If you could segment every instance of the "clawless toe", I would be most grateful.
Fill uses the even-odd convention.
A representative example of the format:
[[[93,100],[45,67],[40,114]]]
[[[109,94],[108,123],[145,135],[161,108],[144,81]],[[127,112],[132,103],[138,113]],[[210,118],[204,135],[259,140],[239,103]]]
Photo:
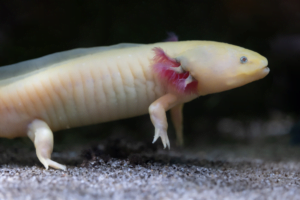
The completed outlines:
[[[152,143],[155,143],[158,138],[161,137],[161,138],[164,148],[168,147],[170,150],[170,144],[169,139],[167,133],[167,131],[160,128],[155,128],[155,132],[154,139]]]

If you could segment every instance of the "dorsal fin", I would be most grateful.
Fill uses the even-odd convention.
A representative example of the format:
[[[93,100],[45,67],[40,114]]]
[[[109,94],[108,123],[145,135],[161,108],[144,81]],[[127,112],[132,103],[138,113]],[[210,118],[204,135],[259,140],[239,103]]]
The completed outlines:
[[[38,58],[25,61],[10,65],[0,67],[0,85],[2,86],[12,82],[22,76],[23,77],[30,73],[34,73],[34,71],[45,69],[54,65],[71,59],[93,54],[101,52],[124,48],[140,46],[141,44],[122,43],[116,45],[99,47],[85,48],[81,48],[55,53]]]

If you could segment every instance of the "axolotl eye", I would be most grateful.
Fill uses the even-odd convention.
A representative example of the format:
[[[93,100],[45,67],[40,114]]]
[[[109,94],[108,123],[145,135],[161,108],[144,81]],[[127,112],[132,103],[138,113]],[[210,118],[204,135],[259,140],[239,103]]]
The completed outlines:
[[[247,57],[243,56],[240,58],[240,62],[243,64],[247,62],[248,61]]]

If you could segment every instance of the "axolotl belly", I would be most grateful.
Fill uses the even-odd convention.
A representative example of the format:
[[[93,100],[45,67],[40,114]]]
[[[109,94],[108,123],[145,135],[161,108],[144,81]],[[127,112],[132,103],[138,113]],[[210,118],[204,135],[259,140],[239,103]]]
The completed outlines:
[[[182,108],[184,103],[203,95],[224,91],[241,86],[264,77],[268,74],[267,59],[255,52],[229,44],[206,41],[189,41],[185,42],[168,42],[145,45],[139,44],[122,44],[105,47],[100,47],[85,49],[78,49],[62,52],[0,68],[0,136],[10,138],[28,136],[33,142],[36,148],[36,153],[40,161],[46,168],[51,167],[65,170],[65,166],[50,159],[53,148],[53,131],[137,116],[148,113],[155,128],[154,143],[160,136],[164,146],[170,147],[167,131],[166,111],[170,110],[172,121],[174,125],[179,143],[183,144],[182,129]]]

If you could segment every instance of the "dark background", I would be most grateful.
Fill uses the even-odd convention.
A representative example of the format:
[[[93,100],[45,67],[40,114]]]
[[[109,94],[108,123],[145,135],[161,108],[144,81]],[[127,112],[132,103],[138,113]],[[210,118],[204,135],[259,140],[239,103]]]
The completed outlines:
[[[297,122],[300,109],[299,85],[300,57],[300,0],[195,0],[167,1],[143,0],[124,1],[78,0],[66,1],[42,0],[0,0],[0,66],[35,58],[45,55],[74,48],[100,46],[126,42],[133,43],[152,43],[162,41],[167,37],[167,32],[173,31],[179,36],[179,40],[211,40],[235,44],[258,52],[268,58],[271,71],[266,78],[234,90],[228,91],[199,98],[185,105],[184,112],[185,138],[187,144],[197,144],[208,139],[212,141],[218,140],[225,141],[224,137],[220,137],[216,128],[216,123],[223,118],[230,118],[239,120],[243,122],[258,119],[267,121],[271,114],[275,112],[290,116]],[[148,115],[89,127],[68,130],[63,134],[55,134],[56,140],[64,143],[72,141],[74,135],[95,141],[96,136],[107,137],[114,135],[118,137],[127,137],[151,142],[154,131]],[[174,144],[174,131],[170,125],[169,136]]]

